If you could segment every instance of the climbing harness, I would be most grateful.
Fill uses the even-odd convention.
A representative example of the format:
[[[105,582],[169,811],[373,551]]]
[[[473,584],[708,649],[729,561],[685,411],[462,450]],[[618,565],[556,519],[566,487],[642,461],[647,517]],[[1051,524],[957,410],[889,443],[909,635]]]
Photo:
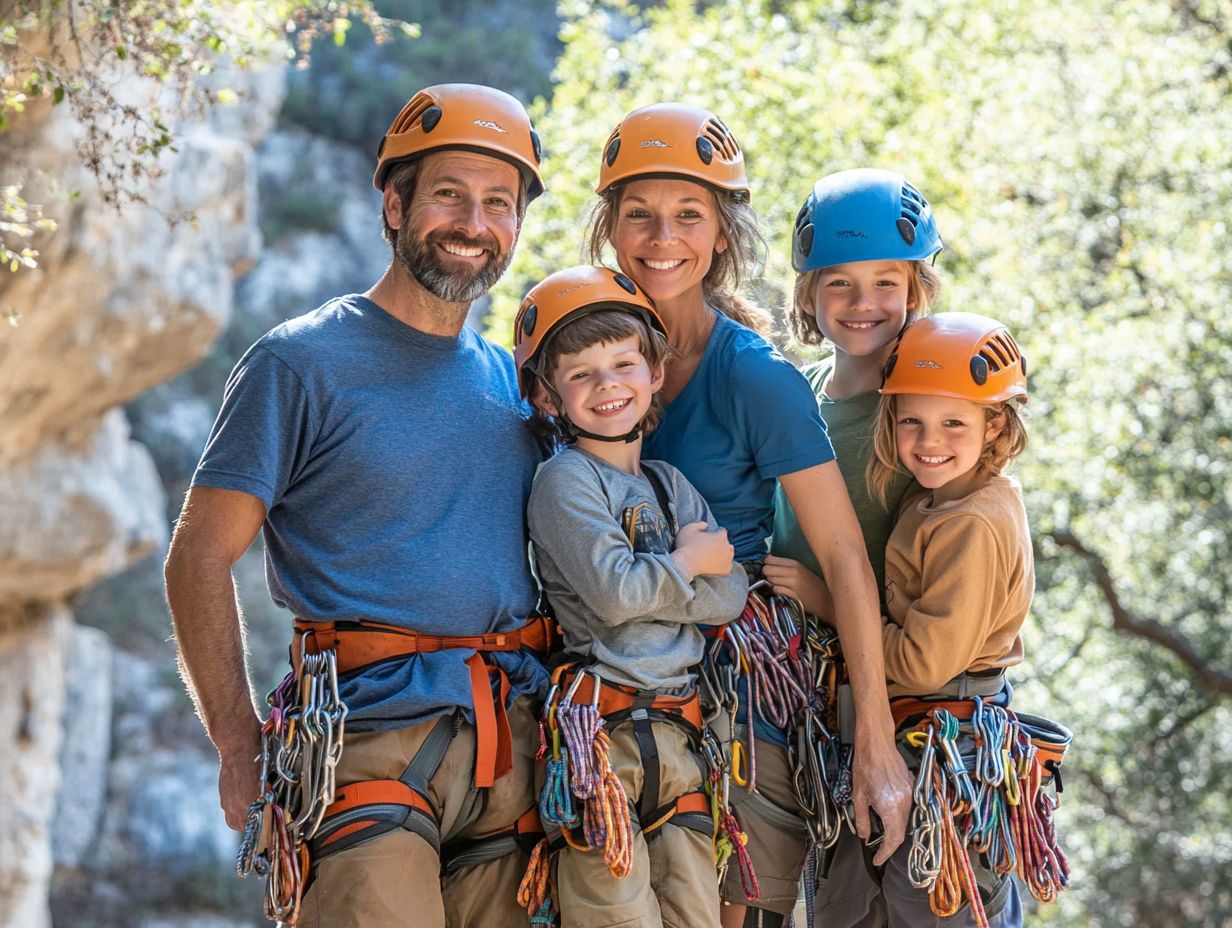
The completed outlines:
[[[462,722],[460,711],[440,717],[400,778],[362,781],[336,788],[334,772],[342,752],[347,708],[339,696],[338,677],[383,662],[452,648],[475,651],[465,662],[470,670],[476,729],[476,788],[488,787],[512,768],[512,741],[505,708],[510,688],[509,678],[486,654],[530,649],[545,654],[552,642],[555,628],[549,618],[537,615],[517,630],[470,636],[430,636],[392,625],[352,622],[315,622],[297,619],[290,650],[292,669],[268,697],[270,712],[262,727],[261,795],[250,807],[235,866],[241,876],[253,873],[266,878],[265,915],[286,927],[296,925],[302,897],[316,864],[324,858],[398,828],[415,832],[441,853],[437,810],[429,798],[428,786]]]
[[[901,738],[920,757],[913,792],[908,877],[915,888],[928,890],[931,911],[940,917],[952,916],[967,902],[978,927],[987,928],[988,922],[971,858],[973,852],[999,878],[1015,871],[1040,902],[1052,902],[1069,881],[1069,865],[1056,840],[1053,816],[1061,789],[1060,766],[1073,734],[1057,723],[996,705],[977,695],[963,700],[900,698],[890,704]]]

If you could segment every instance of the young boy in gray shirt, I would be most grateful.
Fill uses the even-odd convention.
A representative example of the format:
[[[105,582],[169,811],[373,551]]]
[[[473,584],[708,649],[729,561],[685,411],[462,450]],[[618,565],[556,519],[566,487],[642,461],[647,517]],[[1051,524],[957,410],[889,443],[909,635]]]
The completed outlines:
[[[557,858],[557,897],[564,925],[719,925],[718,886],[709,816],[679,814],[693,807],[680,798],[701,794],[705,767],[699,752],[700,724],[694,672],[705,646],[700,624],[725,624],[739,616],[747,596],[747,577],[701,496],[676,469],[665,463],[640,461],[642,437],[660,417],[657,399],[668,349],[663,325],[653,306],[627,276],[602,268],[578,267],[552,275],[529,292],[515,322],[515,357],[524,391],[535,407],[532,425],[541,437],[566,445],[536,475],[528,508],[528,522],[538,575],[561,628],[566,655],[593,679],[602,679],[599,707],[606,717],[611,765],[639,815],[628,877],[613,879],[601,854],[565,847]],[[631,710],[608,714],[604,706],[628,704]]]

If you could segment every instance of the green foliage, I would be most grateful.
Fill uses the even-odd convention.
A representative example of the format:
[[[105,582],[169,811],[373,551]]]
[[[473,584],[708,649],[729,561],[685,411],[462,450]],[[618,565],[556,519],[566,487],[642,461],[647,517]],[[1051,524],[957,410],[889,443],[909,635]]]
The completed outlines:
[[[202,79],[223,62],[241,69],[294,54],[286,36],[291,35],[302,54],[318,35],[332,31],[344,37],[349,15],[362,19],[377,36],[394,25],[376,14],[367,0],[345,3],[328,0],[227,0],[142,0],[136,3],[116,3],[111,0],[23,0],[0,11],[0,138],[32,105],[68,105],[79,128],[76,153],[97,181],[103,202],[117,208],[143,200],[144,183],[159,173],[158,160],[162,153],[175,150],[175,120],[236,100],[235,90]],[[37,266],[36,233],[55,226],[22,199],[23,183],[6,176],[0,191],[0,259],[12,272]],[[165,98],[153,104],[133,103],[124,89],[138,78],[151,79],[166,88]]]
[[[546,146],[547,195],[531,207],[515,264],[495,296],[489,332],[506,344],[520,294],[545,274],[578,261],[602,143],[625,112],[644,103],[676,99],[707,105],[729,124],[746,149],[756,205],[771,241],[761,299],[778,305],[787,287],[790,223],[814,179],[830,171],[866,165],[900,169],[933,200],[947,245],[938,264],[946,285],[939,309],[971,309],[1004,319],[1016,332],[1032,365],[1032,447],[1018,467],[1038,541],[1039,584],[1017,704],[1061,719],[1077,731],[1062,808],[1062,825],[1075,867],[1074,889],[1031,919],[1055,925],[1217,925],[1232,920],[1232,750],[1228,746],[1232,499],[1232,313],[1232,240],[1232,3],[1037,0],[1031,3],[838,0],[667,2],[660,6],[566,1],[554,97],[536,114]],[[1105,566],[1112,584],[1101,590],[1092,566]],[[1112,630],[1114,605],[1128,630]]]
[[[373,4],[384,16],[416,23],[414,29],[390,30],[376,37],[366,23],[341,20],[348,28],[345,47],[320,38],[312,47],[312,67],[292,73],[281,120],[372,153],[393,118],[412,95],[427,85],[463,80],[497,86],[527,101],[550,91],[549,68],[560,46],[555,37],[555,5],[553,0],[532,0],[516,4],[494,0],[378,0]],[[421,31],[430,37],[430,41],[414,41]],[[335,28],[335,38],[344,33]]]
[[[318,188],[304,188],[293,192],[287,191],[276,197],[270,199],[260,215],[261,231],[265,242],[276,242],[289,233],[317,232],[328,233],[337,230],[340,218],[341,204],[335,193]]]

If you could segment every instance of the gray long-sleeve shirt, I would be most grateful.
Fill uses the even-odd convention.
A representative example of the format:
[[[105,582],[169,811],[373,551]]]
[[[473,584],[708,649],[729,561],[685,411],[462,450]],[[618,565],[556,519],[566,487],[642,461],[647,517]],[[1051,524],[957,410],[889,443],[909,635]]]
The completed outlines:
[[[576,447],[569,447],[542,465],[534,481],[528,508],[528,523],[539,576],[561,626],[566,652],[591,661],[604,680],[645,689],[670,690],[692,683],[689,668],[700,660],[705,642],[697,624],[724,624],[739,616],[747,595],[747,574],[738,563],[727,576],[686,576],[670,556],[678,526],[704,520],[712,530],[718,526],[701,496],[675,468],[663,462],[642,462],[642,469],[653,469],[667,493],[671,514],[662,514],[652,486],[646,476],[630,474]]]

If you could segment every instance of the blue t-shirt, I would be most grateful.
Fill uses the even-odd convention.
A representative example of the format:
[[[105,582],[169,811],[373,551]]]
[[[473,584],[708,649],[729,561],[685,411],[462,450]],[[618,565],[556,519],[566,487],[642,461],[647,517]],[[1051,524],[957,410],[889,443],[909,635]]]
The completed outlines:
[[[681,471],[705,499],[718,523],[727,530],[739,561],[764,559],[773,524],[776,478],[832,461],[835,457],[814,395],[802,374],[759,334],[723,315],[718,315],[697,370],[676,398],[666,406],[661,422],[645,440],[642,457],[667,461]]]
[[[523,623],[537,601],[526,558],[525,506],[539,455],[527,426],[511,356],[467,328],[455,338],[430,335],[403,324],[363,296],[342,297],[270,331],[243,356],[229,379],[221,409],[192,483],[249,493],[265,503],[266,576],[274,603],[307,620],[370,620],[442,635],[470,635],[512,629]],[[350,731],[398,729],[472,703],[465,650],[450,650],[382,663],[344,680],[342,688]],[[546,690],[547,676],[537,660],[521,652],[493,655],[512,679],[513,696]]]

